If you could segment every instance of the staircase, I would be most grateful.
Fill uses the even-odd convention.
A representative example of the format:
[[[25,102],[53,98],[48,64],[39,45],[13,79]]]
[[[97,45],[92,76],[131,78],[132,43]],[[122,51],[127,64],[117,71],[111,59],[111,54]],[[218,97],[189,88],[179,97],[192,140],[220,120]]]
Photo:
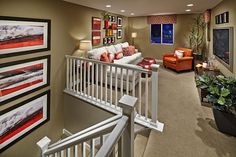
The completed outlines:
[[[45,137],[36,144],[41,148],[42,153],[42,157],[125,157],[143,157],[149,149],[150,133],[154,130],[162,132],[165,125],[157,120],[158,92],[158,71],[159,65],[153,64],[152,66],[152,70],[145,70],[139,67],[134,66],[106,63],[88,59],[70,56],[66,56],[67,60],[66,88],[64,92],[77,98],[85,101],[90,104],[108,111],[115,114],[115,116],[88,128],[50,145],[51,140]]]

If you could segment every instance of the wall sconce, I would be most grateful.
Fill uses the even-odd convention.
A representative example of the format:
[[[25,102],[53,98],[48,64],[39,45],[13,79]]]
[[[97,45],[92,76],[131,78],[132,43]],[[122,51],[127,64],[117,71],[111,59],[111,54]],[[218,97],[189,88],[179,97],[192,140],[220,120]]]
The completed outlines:
[[[133,32],[131,33],[132,41],[132,45],[134,45],[134,40],[137,36],[137,32]]]

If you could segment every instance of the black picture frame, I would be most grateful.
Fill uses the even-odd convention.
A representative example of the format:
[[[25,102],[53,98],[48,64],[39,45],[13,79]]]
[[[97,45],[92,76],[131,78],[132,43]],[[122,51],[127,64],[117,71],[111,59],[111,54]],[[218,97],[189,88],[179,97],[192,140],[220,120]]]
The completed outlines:
[[[228,11],[221,14],[215,16],[215,24],[220,24],[229,23],[229,12]]]
[[[24,96],[48,86],[50,86],[50,79],[51,61],[51,57],[52,56],[49,55],[45,56],[33,58],[22,60],[16,61],[0,64],[0,74],[3,73],[4,73],[7,75],[9,75],[5,73],[8,71],[11,75],[15,76],[18,74],[11,74],[11,71],[15,70],[11,68],[16,67],[15,71],[16,70],[21,68],[23,72],[25,70],[22,68],[25,68],[31,66],[30,63],[32,63],[32,67],[34,62],[35,62],[35,65],[38,69],[37,64],[40,64],[42,62],[43,66],[42,71],[43,69],[43,74],[40,76],[43,77],[43,81],[47,80],[46,81],[46,83],[39,82],[41,83],[37,84],[32,84],[31,86],[23,88],[18,91],[14,91],[19,94],[14,95],[14,92],[10,93],[11,95],[6,96],[3,94],[0,97],[0,106],[5,104],[15,99],[17,99]],[[35,69],[32,68],[32,70],[26,71],[24,72],[27,73],[33,73]],[[4,90],[0,88],[1,93],[5,93],[4,92]],[[23,67],[24,63],[25,64],[27,64],[27,66]],[[16,81],[15,84],[20,83]],[[2,79],[6,79],[4,76]],[[36,78],[38,75],[35,74]],[[46,71],[47,73],[45,74],[44,72]],[[10,78],[11,76],[6,76]],[[5,91],[6,89],[8,87],[5,87]],[[27,83],[26,81],[25,85]],[[22,67],[19,66],[21,65]],[[9,71],[8,69],[9,67]],[[0,79],[1,81],[1,77]]]
[[[51,20],[47,19],[27,18],[22,17],[0,16],[0,22],[1,20],[4,24],[5,25],[0,26],[0,30],[2,29],[6,30],[6,34],[4,35],[8,37],[6,37],[1,40],[0,41],[0,58],[10,57],[12,56],[23,55],[33,53],[48,51],[51,49]],[[11,27],[6,27],[7,24],[11,24]],[[18,28],[22,28],[20,29],[13,29],[13,27]],[[12,32],[14,33],[12,36]],[[29,44],[26,46],[24,45]],[[1,33],[0,36],[1,38]]]
[[[40,120],[36,121],[32,124],[26,128],[23,129],[27,131],[28,132],[23,133],[20,131],[16,134],[14,135],[10,138],[7,140],[13,140],[6,144],[2,143],[2,147],[0,147],[0,153],[1,153],[22,139],[35,130],[50,120],[50,106],[51,98],[50,90],[49,90],[30,98],[15,105],[4,110],[0,111],[0,122],[1,120],[1,116],[3,116],[8,113],[21,107],[25,105],[29,105],[26,107],[30,106],[37,105],[36,103],[32,105],[29,103],[31,103],[35,100],[39,99],[45,96],[45,95],[47,96],[47,100],[45,101],[47,104],[42,107],[45,107],[47,108],[45,109],[43,108],[43,114],[46,109],[46,111],[46,117],[42,117],[43,120],[39,119],[42,121],[38,124],[37,125],[35,123],[39,121]],[[18,125],[11,128],[9,129],[15,129],[16,131],[17,127],[20,127],[25,123],[30,120],[27,116],[27,120],[25,121],[22,120],[18,123],[13,125]],[[35,113],[40,111],[36,111],[29,116],[37,116],[35,114]],[[31,121],[34,118],[36,117],[31,117]],[[32,126],[34,123],[36,126]],[[40,114],[42,113],[38,113],[36,114]],[[28,131],[26,130],[29,129]],[[37,108],[36,106],[35,108]],[[28,116],[30,115],[26,115]],[[19,125],[20,123],[21,125]]]
[[[122,39],[123,33],[123,32],[122,28],[118,28],[117,31],[117,39]]]
[[[122,27],[123,25],[123,18],[121,16],[117,16],[117,27]]]

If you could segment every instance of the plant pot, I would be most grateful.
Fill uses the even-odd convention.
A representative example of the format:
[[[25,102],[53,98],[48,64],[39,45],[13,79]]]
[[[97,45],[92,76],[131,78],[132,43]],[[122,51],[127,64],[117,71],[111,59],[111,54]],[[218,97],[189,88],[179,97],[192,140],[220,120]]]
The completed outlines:
[[[218,110],[213,108],[213,112],[215,120],[216,125],[219,131],[226,134],[231,135],[236,137],[236,116],[235,116],[232,114]]]

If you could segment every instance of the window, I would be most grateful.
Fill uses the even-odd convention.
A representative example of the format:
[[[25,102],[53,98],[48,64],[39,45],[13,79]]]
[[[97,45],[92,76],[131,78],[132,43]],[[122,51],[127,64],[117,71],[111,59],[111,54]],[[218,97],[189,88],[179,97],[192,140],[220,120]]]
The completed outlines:
[[[151,24],[151,43],[164,44],[174,44],[174,25],[172,24]]]

